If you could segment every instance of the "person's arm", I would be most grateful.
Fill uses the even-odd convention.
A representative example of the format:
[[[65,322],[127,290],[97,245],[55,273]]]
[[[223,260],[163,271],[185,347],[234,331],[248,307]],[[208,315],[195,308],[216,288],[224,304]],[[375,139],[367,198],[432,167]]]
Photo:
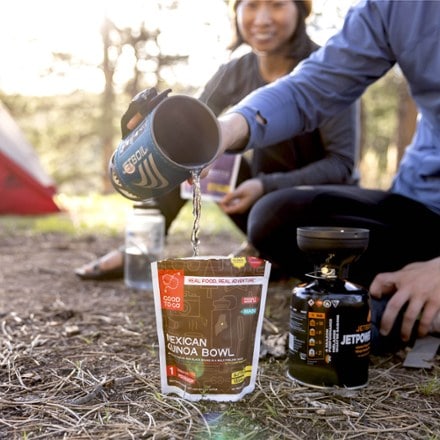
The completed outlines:
[[[242,150],[248,141],[249,129],[246,119],[241,115],[237,113],[228,113],[230,114],[223,115],[218,118],[218,122],[220,131],[220,143],[218,151],[218,156],[219,156],[226,151]],[[208,175],[210,167],[208,166],[201,171],[200,177],[203,178]],[[192,184],[192,177],[187,179],[188,183]]]
[[[409,304],[404,312],[401,330],[402,339],[407,342],[410,338],[411,332],[418,318],[420,318],[418,330],[419,336],[423,336],[430,332],[440,332],[440,257],[428,261],[412,263],[397,271],[378,274],[370,285],[370,292],[373,297],[380,298],[386,295],[392,295],[387,305],[381,321],[381,333],[386,336],[391,330],[394,322],[399,312],[405,304]]]
[[[248,141],[249,133],[249,127],[246,119],[240,113],[228,113],[219,117],[218,121],[220,129],[220,151],[223,152],[227,150],[233,151],[236,150],[242,150]]]
[[[257,177],[244,181],[234,190],[224,196],[220,203],[221,208],[228,214],[244,213],[263,195],[278,189],[304,185],[333,184],[351,184],[356,182],[354,170],[357,164],[360,144],[359,131],[360,124],[358,102],[321,125],[319,131],[324,150],[324,157],[305,166],[290,171],[262,174]]]
[[[358,102],[329,119],[319,126],[319,132],[323,148],[323,157],[300,168],[296,168],[289,171],[268,173],[258,176],[263,184],[264,194],[279,189],[302,185],[339,184],[353,183],[357,180],[355,170],[358,164],[360,145],[360,114]]]

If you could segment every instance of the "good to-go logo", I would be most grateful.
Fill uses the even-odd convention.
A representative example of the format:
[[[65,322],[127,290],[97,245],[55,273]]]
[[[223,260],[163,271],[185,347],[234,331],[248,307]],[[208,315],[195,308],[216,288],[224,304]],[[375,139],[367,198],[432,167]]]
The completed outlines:
[[[159,280],[159,284],[161,299],[161,307],[166,310],[183,311],[184,309],[184,272],[181,270],[158,270]]]

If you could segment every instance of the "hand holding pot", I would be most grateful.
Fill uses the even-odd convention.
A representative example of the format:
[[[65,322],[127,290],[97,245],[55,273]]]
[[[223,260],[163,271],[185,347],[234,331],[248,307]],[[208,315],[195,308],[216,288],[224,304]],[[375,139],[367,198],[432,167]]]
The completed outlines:
[[[167,89],[159,94],[155,88],[149,88],[138,93],[131,101],[128,108],[121,118],[121,127],[122,139],[125,139],[140,122],[153,111],[155,107],[165,99],[171,91],[171,89]]]
[[[158,197],[168,192],[190,177],[192,171],[199,170],[213,162],[218,155],[220,143],[220,129],[214,114],[206,105],[194,98],[183,95],[168,96],[168,90],[160,94],[150,89],[136,96],[121,120],[121,129],[124,137],[110,160],[110,178],[115,189],[127,198],[137,201]],[[142,121],[136,125],[144,114],[146,115]]]

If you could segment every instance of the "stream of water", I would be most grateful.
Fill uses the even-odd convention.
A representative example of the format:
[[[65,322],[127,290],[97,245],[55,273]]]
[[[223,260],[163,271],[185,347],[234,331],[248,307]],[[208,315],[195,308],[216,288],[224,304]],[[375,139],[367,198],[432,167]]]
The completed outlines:
[[[201,194],[200,179],[201,169],[191,171],[192,182],[193,192],[193,215],[194,219],[191,237],[191,241],[193,249],[193,256],[196,257],[199,255],[199,246],[200,242],[199,235],[200,226],[201,208]]]

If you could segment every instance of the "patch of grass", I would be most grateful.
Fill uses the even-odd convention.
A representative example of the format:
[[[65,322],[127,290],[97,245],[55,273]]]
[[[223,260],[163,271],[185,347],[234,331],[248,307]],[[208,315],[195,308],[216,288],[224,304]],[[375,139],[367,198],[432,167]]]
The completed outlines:
[[[29,234],[37,234],[49,232],[64,233],[71,235],[79,235],[85,233],[103,233],[111,235],[119,232],[123,226],[127,213],[131,206],[131,203],[120,196],[115,195],[105,196],[94,194],[87,196],[68,196],[60,193],[56,198],[57,204],[62,209],[61,213],[33,216],[34,215],[15,216],[0,216],[0,227],[2,232],[25,232]]]
[[[118,235],[124,230],[126,219],[132,208],[133,202],[117,194],[108,195],[92,194],[85,196],[70,196],[61,193],[57,198],[57,202],[63,211],[57,214],[37,216],[0,216],[0,231],[5,233],[21,231],[32,234],[51,232],[64,233],[71,235],[78,235],[92,233],[111,235]],[[238,238],[241,234],[230,219],[220,209],[214,202],[203,202],[202,207],[200,227],[204,234],[212,234],[227,231]],[[188,233],[192,230],[194,219],[192,211],[192,202],[188,201],[172,224],[170,232],[179,233],[179,232]]]
[[[209,202],[211,201],[202,203],[202,206],[200,224],[200,229],[203,234],[214,234],[227,231],[234,237],[239,238],[243,236],[241,232],[227,215],[222,212],[215,202]],[[188,201],[184,206],[170,228],[170,233],[186,233],[191,232],[194,221],[193,211],[192,213],[193,206],[191,201]]]
[[[118,234],[123,228],[128,214],[132,208],[133,202],[124,198],[117,194],[107,195],[102,195],[93,193],[86,196],[75,196],[59,195],[57,201],[64,211],[64,215],[68,217],[76,234],[95,232],[93,233]]]
[[[426,381],[419,385],[418,389],[421,394],[425,396],[433,396],[437,395],[440,396],[440,379],[438,376],[434,376],[427,379]]]
[[[0,216],[0,230],[2,234],[21,233],[33,234],[58,231],[70,234],[75,233],[74,228],[70,220],[63,214],[55,214],[57,215],[33,216],[22,216],[4,215]]]

